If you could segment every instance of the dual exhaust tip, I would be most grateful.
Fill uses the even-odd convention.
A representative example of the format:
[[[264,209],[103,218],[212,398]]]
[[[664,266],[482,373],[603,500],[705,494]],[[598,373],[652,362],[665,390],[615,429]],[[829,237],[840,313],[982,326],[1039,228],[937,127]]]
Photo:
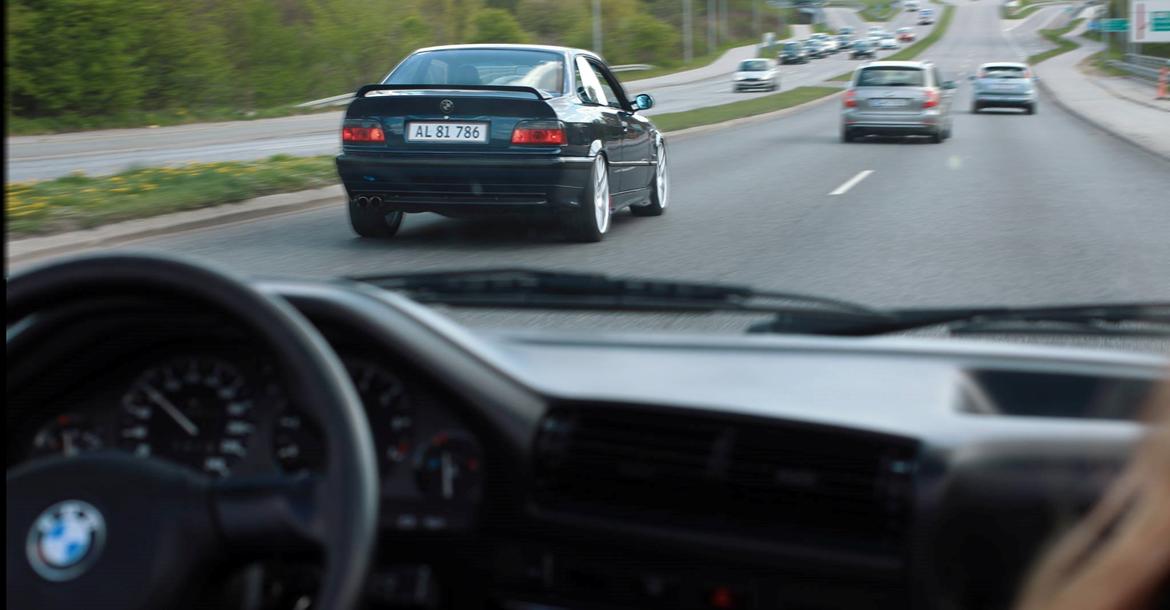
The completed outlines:
[[[360,207],[375,206],[373,207],[380,206],[383,202],[383,198],[379,195],[367,196],[363,195],[355,198],[355,203]]]

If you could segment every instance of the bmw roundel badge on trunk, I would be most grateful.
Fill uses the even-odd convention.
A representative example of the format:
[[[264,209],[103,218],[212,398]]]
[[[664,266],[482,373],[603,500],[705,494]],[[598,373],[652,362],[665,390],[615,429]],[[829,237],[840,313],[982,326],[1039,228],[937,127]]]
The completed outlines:
[[[454,107],[454,102],[449,99],[443,99],[439,105],[440,110],[445,114],[449,114],[453,111]]]
[[[102,549],[106,534],[106,525],[100,512],[90,504],[77,500],[67,500],[50,506],[41,513],[31,527],[26,546],[28,559],[34,570],[46,580],[59,582],[69,580],[81,575],[96,560]]]

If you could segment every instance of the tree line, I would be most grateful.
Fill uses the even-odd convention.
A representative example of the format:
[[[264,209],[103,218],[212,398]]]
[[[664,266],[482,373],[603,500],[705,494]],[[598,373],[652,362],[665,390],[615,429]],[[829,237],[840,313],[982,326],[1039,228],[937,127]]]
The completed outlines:
[[[8,0],[6,7],[6,109],[17,117],[109,116],[160,109],[239,108],[271,108],[340,93],[383,78],[402,57],[420,46],[465,42],[530,42],[592,47],[592,0]],[[646,63],[669,66],[681,60],[682,0],[603,0],[603,53],[611,63]],[[720,32],[724,40],[752,35],[753,0],[730,0],[732,28]],[[704,52],[706,0],[693,0],[696,51]]]

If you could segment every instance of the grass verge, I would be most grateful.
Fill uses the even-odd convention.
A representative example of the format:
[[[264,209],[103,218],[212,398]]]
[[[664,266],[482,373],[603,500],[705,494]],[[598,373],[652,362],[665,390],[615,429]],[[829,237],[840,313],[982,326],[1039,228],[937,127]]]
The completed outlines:
[[[884,22],[889,20],[895,16],[902,8],[900,3],[896,6],[889,0],[861,0],[859,1],[866,6],[858,13],[865,21],[876,22]]]
[[[1067,26],[1061,28],[1045,29],[1039,31],[1040,35],[1057,46],[1055,48],[1028,56],[1027,63],[1034,65],[1072,50],[1081,46],[1075,41],[1062,37],[1080,24],[1081,19],[1071,21]]]
[[[948,5],[943,8],[943,12],[936,25],[929,34],[916,42],[887,57],[883,58],[883,61],[906,61],[914,59],[923,53],[945,35],[951,23],[955,8]],[[828,80],[837,82],[850,81],[853,72],[849,71]]]
[[[815,100],[842,91],[839,87],[798,87],[789,91],[721,105],[680,112],[663,114],[652,117],[653,122],[663,131],[668,132],[762,114],[784,109]]]
[[[298,108],[294,104],[261,110],[237,110],[224,108],[199,110],[180,109],[164,111],[135,112],[123,115],[94,117],[78,115],[67,115],[49,118],[29,118],[7,115],[6,136],[38,135],[108,129],[170,126],[195,123],[262,119],[325,112],[335,112],[344,108],[337,107],[314,109]]]
[[[1124,55],[1122,52],[1118,51],[1103,50],[1088,57],[1082,62],[1082,66],[1103,75],[1124,77],[1129,76],[1129,72],[1111,65],[1108,61],[1123,59]]]
[[[1051,2],[1045,2],[1037,5],[1035,1],[1023,0],[1018,7],[1010,8],[1005,5],[1007,4],[1000,5],[1000,15],[1002,19],[1007,19],[1014,20],[1026,18],[1035,12],[1046,6],[1050,6],[1057,3]]]
[[[264,195],[323,187],[338,183],[333,156],[297,157],[278,155],[264,160],[245,162],[200,163],[174,167],[133,169],[113,176],[90,177],[80,173],[47,181],[7,183],[5,189],[5,213],[9,238],[90,228],[110,223],[241,201]]]

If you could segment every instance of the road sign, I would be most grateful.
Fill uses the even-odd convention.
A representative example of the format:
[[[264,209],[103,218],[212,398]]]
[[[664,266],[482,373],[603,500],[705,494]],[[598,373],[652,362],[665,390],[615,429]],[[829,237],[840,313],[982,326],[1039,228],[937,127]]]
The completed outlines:
[[[1132,43],[1170,43],[1170,0],[1130,0],[1130,15],[1133,21],[1129,38]]]
[[[1111,19],[1103,19],[1099,21],[1099,30],[1105,32],[1121,32],[1128,31],[1129,27],[1129,20],[1124,18],[1115,18]]]

